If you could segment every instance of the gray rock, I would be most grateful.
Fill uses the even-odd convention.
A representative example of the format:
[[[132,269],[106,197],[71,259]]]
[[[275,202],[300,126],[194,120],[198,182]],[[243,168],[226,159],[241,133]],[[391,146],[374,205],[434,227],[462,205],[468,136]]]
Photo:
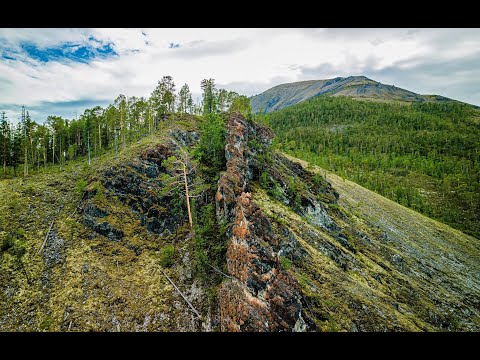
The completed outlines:
[[[86,216],[87,215],[94,217],[100,217],[102,218],[108,216],[108,212],[105,211],[99,208],[94,204],[90,202],[88,202],[83,208],[83,212]]]
[[[51,231],[44,250],[43,255],[44,261],[47,268],[50,268],[57,264],[61,263],[65,257],[64,249],[65,245],[65,241],[55,232],[57,231]]]
[[[392,257],[392,262],[397,266],[401,268],[403,268],[403,257],[398,254],[394,254]]]
[[[308,205],[305,209],[307,219],[313,224],[320,226],[326,229],[331,229],[334,224],[323,205],[317,202]]]
[[[176,130],[170,131],[170,135],[183,146],[186,147],[190,147],[194,145],[195,143],[199,141],[199,135],[194,131],[185,131],[177,129]]]
[[[87,215],[84,219],[84,223],[93,230],[99,234],[107,237],[113,241],[119,241],[123,238],[124,234],[122,230],[117,229],[107,222],[103,222],[99,223],[95,221],[95,218]]]
[[[296,238],[292,232],[285,226],[281,226],[279,233],[281,240],[280,245],[280,249],[278,253],[279,256],[285,256],[290,259],[294,261],[298,261],[305,257],[308,253],[299,244]]]
[[[299,313],[299,316],[294,326],[293,331],[294,332],[305,332],[307,329],[307,325],[302,317],[301,313]]]

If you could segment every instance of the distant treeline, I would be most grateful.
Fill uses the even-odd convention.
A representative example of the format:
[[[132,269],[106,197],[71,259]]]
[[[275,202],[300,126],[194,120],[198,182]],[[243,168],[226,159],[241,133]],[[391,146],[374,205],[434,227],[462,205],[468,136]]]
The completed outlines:
[[[192,101],[192,97],[188,84],[183,85],[177,94],[172,76],[164,76],[148,98],[120,95],[108,106],[104,108],[97,106],[87,110],[77,119],[68,119],[58,116],[48,116],[42,125],[30,117],[28,110],[23,107],[21,118],[17,125],[13,125],[2,111],[0,118],[0,161],[3,177],[8,177],[20,175],[26,176],[33,171],[38,172],[49,164],[64,164],[68,160],[72,160],[82,156],[95,156],[106,150],[124,148],[127,144],[155,131],[159,123],[175,113],[204,114],[234,110],[250,112],[248,99],[234,92],[223,89],[216,89],[214,79],[204,79],[201,83],[203,94],[202,103],[196,104]]]
[[[357,100],[345,97],[321,96],[269,114],[267,122],[276,133],[280,148],[293,155],[318,164],[398,202],[480,238],[480,113],[471,106],[453,101],[439,103],[431,102],[410,104],[395,102],[385,103]]]

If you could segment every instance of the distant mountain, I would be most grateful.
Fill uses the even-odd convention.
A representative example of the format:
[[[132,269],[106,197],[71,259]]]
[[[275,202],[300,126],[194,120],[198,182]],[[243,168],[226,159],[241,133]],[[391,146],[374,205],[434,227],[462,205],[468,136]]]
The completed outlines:
[[[370,79],[364,76],[350,76],[345,78],[339,77],[333,79],[321,80],[313,80],[290,83],[278,85],[250,98],[253,112],[259,112],[262,108],[264,113],[281,109],[319,95],[326,94],[333,96],[347,96],[355,98],[363,98],[381,100],[392,100],[412,102],[439,101],[448,101],[452,99],[437,95],[422,95],[391,85],[387,85]]]

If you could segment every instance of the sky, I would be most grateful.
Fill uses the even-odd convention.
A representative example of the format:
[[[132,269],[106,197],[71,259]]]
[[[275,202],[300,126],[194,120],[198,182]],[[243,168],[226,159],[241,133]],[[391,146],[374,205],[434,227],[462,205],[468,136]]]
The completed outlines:
[[[200,81],[212,77],[218,87],[250,96],[260,93],[278,84],[297,81],[363,75],[380,82],[423,94],[437,94],[480,106],[480,29],[393,29],[366,28],[302,29],[281,28],[269,29],[237,29],[233,28],[171,29],[104,28],[94,29],[40,28],[1,28],[0,33],[0,111],[5,111],[10,121],[17,122],[23,104],[35,122],[42,123],[49,114],[72,118],[97,105],[104,107],[111,103],[120,93],[129,96],[149,96],[159,80],[165,75],[172,75],[178,91],[184,83],[188,84],[196,101],[201,99]]]

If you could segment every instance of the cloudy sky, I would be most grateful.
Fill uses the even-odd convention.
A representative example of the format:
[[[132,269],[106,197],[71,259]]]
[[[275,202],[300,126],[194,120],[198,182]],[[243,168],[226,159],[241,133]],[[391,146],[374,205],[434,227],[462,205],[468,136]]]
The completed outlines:
[[[96,105],[106,106],[120,93],[130,96],[148,96],[163,75],[172,75],[178,90],[185,82],[189,85],[195,100],[200,98],[200,81],[205,78],[214,78],[218,87],[236,91],[246,95],[254,95],[278,84],[303,80],[333,78],[339,76],[364,75],[375,80],[423,94],[439,94],[480,106],[480,29],[216,29],[33,29],[14,29],[2,28],[0,32],[0,111],[5,111],[10,120],[17,121],[21,105],[25,105],[36,122],[43,122],[48,115],[59,115],[71,118]]]

